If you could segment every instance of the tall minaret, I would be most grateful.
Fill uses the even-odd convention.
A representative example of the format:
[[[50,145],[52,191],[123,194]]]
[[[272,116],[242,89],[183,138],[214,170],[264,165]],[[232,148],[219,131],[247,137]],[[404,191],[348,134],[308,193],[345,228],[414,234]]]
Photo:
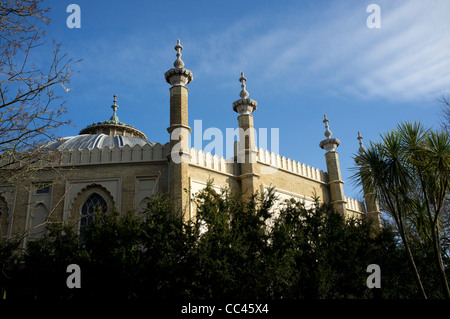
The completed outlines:
[[[340,143],[338,139],[334,138],[330,138],[332,133],[329,129],[328,123],[329,121],[326,116],[326,114],[324,114],[325,132],[326,139],[320,142],[319,146],[323,149],[327,151],[325,154],[327,169],[329,180],[328,184],[329,184],[331,196],[331,201],[333,206],[336,211],[344,216],[346,215],[346,202],[344,194],[343,186],[344,182],[342,180],[339,161],[338,154],[336,150]]]
[[[165,73],[165,78],[168,83],[172,85],[170,89],[170,125],[167,129],[170,135],[171,139],[170,143],[171,153],[168,157],[169,161],[169,193],[173,203],[174,211],[177,214],[182,214],[185,220],[190,219],[189,210],[190,197],[189,172],[189,167],[190,155],[188,147],[189,134],[191,133],[191,129],[188,124],[188,88],[185,86],[193,80],[192,72],[184,68],[184,63],[181,59],[181,51],[183,48],[178,38],[175,48],[177,58],[174,63],[174,67]]]
[[[237,162],[240,167],[241,191],[244,197],[248,198],[255,194],[258,189],[258,185],[257,181],[259,177],[257,163],[257,150],[255,138],[254,119],[251,113],[257,109],[257,101],[248,98],[249,94],[246,89],[246,79],[243,72],[241,72],[240,80],[242,89],[239,95],[240,99],[233,102],[233,110],[241,115],[238,117],[239,139],[237,150]]]
[[[377,230],[381,228],[381,214],[376,196],[376,195],[368,191],[366,183],[362,182],[363,186],[364,197],[366,205],[366,216],[373,222],[372,227]],[[366,150],[364,146],[362,141],[363,137],[361,135],[359,131],[358,133],[359,148],[358,151],[359,155],[355,158],[355,162],[359,163],[362,159],[362,155],[364,154]]]

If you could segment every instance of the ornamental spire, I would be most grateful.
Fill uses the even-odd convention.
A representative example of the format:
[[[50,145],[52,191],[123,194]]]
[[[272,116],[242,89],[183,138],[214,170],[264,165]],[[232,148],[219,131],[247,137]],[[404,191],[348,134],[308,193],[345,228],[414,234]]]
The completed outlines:
[[[119,122],[119,119],[117,115],[116,116],[116,112],[119,107],[117,104],[117,96],[115,93],[113,97],[114,97],[113,104],[111,107],[113,110],[113,114],[111,118],[110,117],[110,121],[117,123]]]
[[[325,132],[324,134],[327,139],[329,139],[331,137],[332,133],[329,129],[329,125],[328,124],[329,120],[327,119],[326,114],[324,114],[324,118],[323,123],[325,123]]]
[[[177,59],[174,63],[175,68],[182,68],[184,67],[184,63],[181,59],[181,50],[183,50],[183,46],[180,43],[180,39],[177,39],[177,44],[174,48],[177,52],[176,57],[177,55]]]
[[[360,153],[364,153],[366,150],[364,146],[363,147],[363,143],[362,141],[363,137],[361,135],[359,131],[358,130],[358,135],[357,139],[359,140],[359,145],[360,145],[359,149],[358,149]]]
[[[247,81],[247,78],[245,78],[244,73],[245,72],[241,71],[241,76],[239,80],[241,83],[241,87],[242,89],[239,96],[242,98],[240,99],[247,99],[249,95],[248,91],[246,91],[246,86],[245,82]]]
[[[177,52],[176,57],[177,55],[177,61],[176,59],[173,65],[176,67],[169,70],[164,75],[167,82],[173,86],[185,86],[190,83],[193,79],[193,75],[191,71],[184,68],[184,63],[181,59],[181,51],[183,47],[180,43],[180,39],[177,39],[177,44],[174,48]]]
[[[238,101],[233,102],[233,110],[238,113],[242,115],[246,115],[250,114],[257,109],[257,102],[254,100],[248,98],[249,94],[247,90],[246,91],[246,86],[245,81],[246,83],[247,79],[244,75],[244,71],[241,71],[241,77],[239,78],[239,82],[241,82],[241,87],[242,89],[239,95],[241,99],[237,100]]]
[[[323,123],[325,123],[325,131],[324,136],[325,134],[326,139],[321,141],[319,145],[320,147],[328,152],[333,151],[339,146],[340,142],[340,140],[336,138],[330,138],[332,134],[332,133],[329,129],[329,124],[328,126],[329,121],[326,116],[326,114],[324,114],[324,118]]]

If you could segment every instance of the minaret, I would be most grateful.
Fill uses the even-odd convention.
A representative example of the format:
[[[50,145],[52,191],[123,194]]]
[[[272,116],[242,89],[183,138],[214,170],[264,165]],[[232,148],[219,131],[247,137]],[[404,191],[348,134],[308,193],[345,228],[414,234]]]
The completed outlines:
[[[364,197],[366,205],[366,216],[373,222],[372,227],[377,230],[381,229],[381,214],[376,196],[376,195],[368,191],[366,183],[362,182],[363,186]],[[358,134],[359,147],[358,151],[359,155],[355,158],[355,162],[361,161],[361,157],[365,152],[366,150],[364,146],[362,141],[363,137],[361,135],[359,131]]]
[[[177,58],[174,63],[174,67],[165,73],[165,79],[171,85],[170,92],[170,125],[167,129],[171,138],[170,143],[171,153],[168,157],[169,163],[169,193],[172,201],[175,214],[181,214],[185,220],[190,219],[189,206],[190,200],[189,167],[190,155],[188,147],[189,134],[191,133],[191,129],[188,124],[188,88],[185,86],[193,80],[192,72],[184,68],[184,63],[181,59],[181,51],[183,48],[178,38],[175,48]]]
[[[258,191],[258,185],[257,181],[259,177],[257,166],[257,150],[255,138],[254,120],[251,113],[257,109],[257,101],[248,98],[249,94],[246,89],[246,79],[243,72],[241,72],[240,80],[242,89],[239,95],[240,99],[233,102],[233,110],[241,115],[238,116],[239,140],[237,151],[237,162],[240,167],[241,191],[245,198],[249,198]]]
[[[338,154],[336,150],[340,143],[338,139],[334,138],[330,138],[332,133],[329,129],[328,123],[329,121],[326,116],[326,114],[324,114],[325,132],[326,139],[320,142],[319,146],[323,149],[327,151],[325,154],[327,169],[329,180],[328,184],[330,188],[331,198],[331,202],[336,212],[341,213],[344,217],[346,214],[346,202],[344,194],[343,186],[344,182],[342,180],[339,161]]]

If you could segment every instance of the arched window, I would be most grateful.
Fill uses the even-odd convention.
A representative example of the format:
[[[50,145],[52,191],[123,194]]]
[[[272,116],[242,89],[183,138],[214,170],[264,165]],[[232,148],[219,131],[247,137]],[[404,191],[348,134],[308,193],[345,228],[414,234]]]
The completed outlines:
[[[106,213],[108,209],[107,203],[103,197],[96,193],[92,193],[86,200],[81,209],[80,231],[83,231],[95,218],[96,212]]]
[[[45,223],[47,219],[47,209],[44,204],[40,204],[33,208],[33,209],[31,217],[31,223],[30,238],[31,240],[38,239],[45,235],[47,229]]]

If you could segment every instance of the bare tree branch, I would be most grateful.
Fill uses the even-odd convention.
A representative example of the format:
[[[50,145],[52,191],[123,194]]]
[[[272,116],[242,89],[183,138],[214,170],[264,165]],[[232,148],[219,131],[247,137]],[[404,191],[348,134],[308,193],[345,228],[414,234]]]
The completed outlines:
[[[450,129],[450,97],[448,96],[442,95],[439,101],[442,105],[442,113],[441,126],[444,130],[449,131]]]
[[[60,44],[53,42],[53,48],[48,57],[47,66],[36,66],[33,62],[34,50],[39,47],[45,48],[46,43],[43,39],[45,35],[44,28],[50,21],[47,16],[49,9],[41,7],[43,0],[1,0],[0,5],[0,170],[0,183],[7,183],[30,174],[37,169],[36,163],[42,162],[43,152],[39,150],[38,146],[55,138],[55,134],[60,126],[71,123],[63,118],[66,110],[60,96],[54,90],[59,88],[59,84],[70,82],[73,64],[79,62],[68,58],[67,54],[62,54]]]

